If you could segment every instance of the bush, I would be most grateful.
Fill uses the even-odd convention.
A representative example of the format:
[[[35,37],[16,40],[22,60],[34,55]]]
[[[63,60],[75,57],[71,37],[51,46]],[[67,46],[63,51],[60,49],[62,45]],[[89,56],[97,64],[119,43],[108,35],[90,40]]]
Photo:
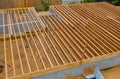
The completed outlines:
[[[88,3],[95,2],[95,0],[84,0],[84,3]]]
[[[41,12],[42,10],[38,8],[35,8],[36,12]]]
[[[72,1],[74,2],[68,3],[71,4],[76,4],[76,2]]]
[[[53,5],[49,2],[44,2],[43,0],[42,4],[44,8],[44,11],[48,11],[50,6]]]
[[[114,5],[120,5],[120,1],[118,0],[110,0],[110,3]]]

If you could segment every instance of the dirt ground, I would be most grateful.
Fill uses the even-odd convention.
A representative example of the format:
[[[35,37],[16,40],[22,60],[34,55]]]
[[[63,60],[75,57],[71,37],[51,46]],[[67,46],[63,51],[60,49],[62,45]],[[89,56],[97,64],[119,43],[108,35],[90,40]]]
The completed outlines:
[[[81,76],[77,76],[72,78],[70,79],[85,79],[85,78]]]
[[[116,66],[105,70],[102,70],[103,76],[104,74],[105,79],[120,79],[120,65]]]

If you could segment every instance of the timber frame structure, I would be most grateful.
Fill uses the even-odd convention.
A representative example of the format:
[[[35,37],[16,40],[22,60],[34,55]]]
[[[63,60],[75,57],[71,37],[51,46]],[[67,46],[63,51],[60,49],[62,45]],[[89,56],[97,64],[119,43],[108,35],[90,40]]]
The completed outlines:
[[[0,74],[2,79],[24,79],[42,75],[49,73],[78,66],[92,62],[93,62],[106,59],[115,56],[119,56],[120,54],[120,8],[114,6],[110,4],[103,2],[101,3],[91,3],[83,4],[65,5],[61,5],[51,6],[50,8],[49,15],[41,16],[35,12],[34,8],[33,7],[29,8],[21,8],[5,9],[1,9],[0,12],[0,63],[4,63],[4,71]]]

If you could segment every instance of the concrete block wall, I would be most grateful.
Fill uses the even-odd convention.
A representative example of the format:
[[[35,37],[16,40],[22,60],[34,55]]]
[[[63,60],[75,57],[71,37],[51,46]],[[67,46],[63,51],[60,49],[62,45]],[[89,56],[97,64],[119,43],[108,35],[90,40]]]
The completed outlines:
[[[78,1],[80,1],[80,2],[84,0],[63,0],[62,0],[62,4],[67,4],[71,3],[75,2],[73,3],[78,3]]]
[[[82,72],[85,67],[87,67],[95,65],[98,67],[100,68],[98,69],[104,69],[115,66],[120,64],[120,56],[115,57],[104,60],[95,62],[87,64],[72,68],[64,70],[63,70],[56,72],[48,74],[45,75],[32,78],[30,79],[66,79],[66,77],[69,73],[71,76],[76,76],[82,74]]]
[[[104,79],[103,75],[102,74],[98,69],[95,74],[96,78],[97,79]]]

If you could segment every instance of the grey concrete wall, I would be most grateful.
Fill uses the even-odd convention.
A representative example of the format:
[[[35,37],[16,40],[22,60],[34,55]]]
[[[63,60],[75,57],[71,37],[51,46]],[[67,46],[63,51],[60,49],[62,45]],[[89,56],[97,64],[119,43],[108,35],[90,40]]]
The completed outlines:
[[[79,66],[74,68],[63,70],[56,72],[52,73],[37,77],[31,78],[32,79],[65,79],[67,74],[72,74],[70,75],[74,76],[82,74],[82,70],[86,67],[96,65],[101,69],[104,69],[115,66],[120,64],[120,56],[118,56],[116,57],[111,58],[104,60],[95,62],[84,65]]]
[[[75,2],[73,3],[78,3],[78,1],[84,1],[82,0],[62,0],[62,4],[67,4],[72,3]]]
[[[104,77],[102,73],[100,71],[98,67],[97,67],[94,73],[96,78],[97,79],[104,79]]]

